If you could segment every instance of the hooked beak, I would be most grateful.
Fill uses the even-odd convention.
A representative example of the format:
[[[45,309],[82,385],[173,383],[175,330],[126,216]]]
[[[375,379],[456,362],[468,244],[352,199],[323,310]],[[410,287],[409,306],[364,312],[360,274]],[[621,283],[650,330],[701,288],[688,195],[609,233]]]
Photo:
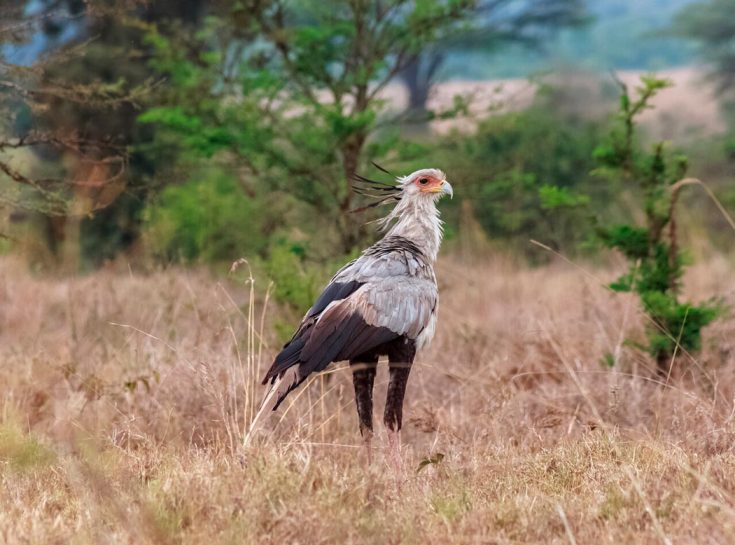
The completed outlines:
[[[448,181],[444,180],[442,183],[441,188],[442,192],[450,196],[450,199],[453,198],[453,189],[451,185]]]

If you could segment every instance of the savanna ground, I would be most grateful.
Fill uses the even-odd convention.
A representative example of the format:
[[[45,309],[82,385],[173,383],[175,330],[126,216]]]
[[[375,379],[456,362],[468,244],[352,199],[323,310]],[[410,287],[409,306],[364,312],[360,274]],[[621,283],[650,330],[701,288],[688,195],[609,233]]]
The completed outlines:
[[[633,297],[610,293],[603,285],[615,277],[615,267],[581,269],[562,261],[532,270],[497,258],[475,263],[445,256],[437,265],[442,299],[439,330],[431,348],[419,356],[408,387],[400,474],[391,466],[382,427],[378,427],[374,465],[366,468],[353,405],[350,373],[341,365],[326,378],[318,378],[271,417],[246,451],[237,447],[263,390],[258,381],[276,349],[275,323],[288,318],[270,301],[264,310],[265,280],[258,279],[252,292],[244,264],[227,280],[201,270],[172,269],[158,272],[104,270],[78,278],[32,277],[18,260],[0,259],[0,383],[4,390],[0,426],[0,541],[7,543],[561,543],[735,543],[735,320],[729,316],[706,329],[703,350],[693,358],[682,355],[669,378],[657,378],[650,358],[626,340],[641,338],[645,322]],[[716,256],[689,270],[685,292],[695,300],[717,294],[735,304],[732,261]],[[387,371],[381,366],[376,395],[376,415],[379,422]]]

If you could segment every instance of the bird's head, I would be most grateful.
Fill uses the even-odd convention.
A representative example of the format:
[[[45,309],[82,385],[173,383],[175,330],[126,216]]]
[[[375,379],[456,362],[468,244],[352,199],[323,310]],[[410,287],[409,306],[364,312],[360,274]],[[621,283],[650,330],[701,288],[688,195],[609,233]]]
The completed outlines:
[[[429,168],[418,170],[406,176],[396,177],[396,183],[389,183],[372,180],[357,174],[353,177],[356,183],[352,188],[359,194],[378,199],[368,205],[354,211],[360,211],[387,203],[401,201],[405,205],[409,203],[431,203],[435,202],[445,195],[453,196],[453,189],[451,185],[446,179],[445,173],[438,169]]]
[[[398,180],[402,195],[409,198],[429,198],[433,200],[437,200],[446,194],[453,198],[453,189],[450,183],[446,179],[445,173],[437,169],[429,168],[415,171],[413,173]]]

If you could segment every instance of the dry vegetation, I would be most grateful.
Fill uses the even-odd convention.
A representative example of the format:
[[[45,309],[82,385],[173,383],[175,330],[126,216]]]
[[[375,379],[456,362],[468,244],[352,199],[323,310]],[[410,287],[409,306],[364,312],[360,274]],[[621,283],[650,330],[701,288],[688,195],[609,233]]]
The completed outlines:
[[[691,142],[692,138],[724,133],[727,128],[722,114],[720,98],[715,91],[715,87],[702,68],[682,67],[655,72],[658,77],[671,81],[673,86],[660,92],[651,102],[654,108],[644,112],[640,119],[651,138],[677,142]],[[451,107],[455,96],[460,95],[470,99],[470,116],[432,121],[432,128],[439,133],[448,133],[453,129],[466,130],[473,129],[478,121],[493,113],[526,108],[533,102],[536,86],[527,79],[507,79],[503,80],[471,81],[460,80],[437,83],[429,99],[429,107],[437,111],[445,111]],[[562,90],[569,88],[574,90],[572,101],[574,112],[598,118],[609,115],[614,108],[610,96],[604,92],[602,85],[606,84],[617,92],[617,88],[611,76],[602,78],[585,72],[564,74],[560,77],[546,77],[541,80]],[[394,84],[386,87],[383,95],[399,112],[408,102],[406,90],[401,86]],[[628,85],[631,89],[640,84],[640,78],[648,72],[624,70],[616,73],[617,77]]]
[[[631,297],[611,294],[601,285],[615,276],[611,271],[584,272],[563,263],[531,271],[505,263],[440,263],[441,324],[433,347],[419,357],[408,391],[402,474],[396,474],[381,450],[371,468],[364,467],[349,376],[344,367],[313,383],[266,424],[266,430],[245,453],[236,449],[260,386],[256,384],[277,343],[272,334],[279,311],[270,303],[262,329],[265,345],[259,354],[262,299],[251,309],[249,287],[241,280],[220,281],[203,271],[171,270],[149,274],[103,271],[81,278],[32,278],[19,263],[4,257],[0,262],[0,383],[4,386],[0,430],[0,540],[4,543],[517,543],[734,543],[735,535],[735,320],[726,318],[706,330],[705,347],[695,360],[684,357],[668,382],[654,379],[651,360],[624,341],[641,336],[644,321]],[[720,257],[690,271],[686,292],[696,299],[718,293],[735,305],[731,263]],[[381,410],[386,372],[380,369],[377,410]],[[445,457],[417,472],[420,462],[439,453]],[[612,354],[613,368],[604,366],[605,354]]]

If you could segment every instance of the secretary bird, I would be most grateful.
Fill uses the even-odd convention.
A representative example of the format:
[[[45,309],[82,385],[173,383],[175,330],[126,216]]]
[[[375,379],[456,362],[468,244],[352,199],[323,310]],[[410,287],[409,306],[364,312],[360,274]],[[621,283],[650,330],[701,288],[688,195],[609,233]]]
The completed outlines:
[[[379,356],[389,358],[389,380],[384,415],[391,449],[398,458],[403,402],[409,374],[416,352],[428,345],[435,333],[438,292],[433,266],[442,240],[442,225],[436,203],[444,195],[453,196],[453,190],[444,173],[436,169],[422,169],[404,177],[399,177],[396,184],[388,184],[357,176],[355,180],[367,185],[355,189],[359,192],[380,198],[369,206],[390,202],[397,203],[389,214],[379,222],[386,235],[337,272],[305,316],[293,336],[278,354],[263,380],[263,384],[272,383],[261,408],[272,406],[274,411],[290,392],[301,384],[310,374],[322,371],[332,362],[348,360],[351,366],[361,435],[364,439],[369,463],[371,459],[370,444],[373,431],[373,388]]]

